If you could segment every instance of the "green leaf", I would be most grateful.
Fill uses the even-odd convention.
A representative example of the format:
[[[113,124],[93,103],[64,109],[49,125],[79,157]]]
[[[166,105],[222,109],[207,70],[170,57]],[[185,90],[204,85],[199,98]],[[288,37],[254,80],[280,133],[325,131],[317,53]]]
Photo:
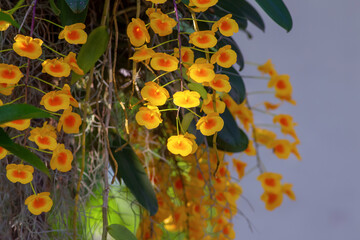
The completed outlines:
[[[219,48],[224,46],[229,45],[231,46],[231,49],[235,51],[237,55],[237,63],[240,67],[240,70],[242,70],[244,66],[244,59],[242,54],[238,45],[232,38],[224,37],[218,42],[218,44]],[[217,33],[218,35],[220,34],[218,33]]]
[[[41,109],[40,109],[28,104],[7,104],[9,105],[4,105],[0,106],[0,124],[1,124],[15,120],[25,119],[40,118],[56,118],[55,116]]]
[[[44,173],[48,176],[50,177],[49,171],[43,162],[33,153],[24,147],[18,144],[14,143],[1,127],[0,130],[0,146],[31,165]]]
[[[117,224],[113,224],[109,226],[108,227],[108,233],[116,240],[137,240],[137,239],[134,234],[125,227],[123,225]]]
[[[216,142],[217,148],[217,149],[222,150],[228,152],[241,152],[245,150],[247,148],[248,144],[248,138],[246,134],[239,128],[236,122],[228,109],[226,108],[224,113],[220,115],[224,121],[224,125],[223,129],[219,132],[218,133]],[[207,138],[210,147],[214,146],[213,145],[213,137],[211,136]]]
[[[293,23],[292,22],[292,18],[285,4],[284,4],[282,0],[256,0],[256,1],[260,6],[267,14],[269,17],[273,19],[276,23],[289,32],[292,28]]]
[[[189,112],[187,113],[183,116],[183,118],[181,124],[182,128],[185,132],[187,131],[189,127],[191,122],[192,122],[194,118],[194,114],[190,112]]]
[[[87,15],[88,9],[88,7],[86,7],[83,11],[78,13],[74,13],[71,8],[70,8],[66,2],[66,0],[57,0],[57,6],[60,11],[60,19],[61,23],[63,26],[70,25],[77,23],[84,23],[85,20]]]
[[[67,4],[74,13],[78,13],[77,14],[82,12],[88,5],[89,0],[65,0]]]
[[[226,75],[229,77],[229,81],[231,86],[231,90],[230,90],[229,94],[236,103],[240,104],[245,100],[246,96],[246,91],[244,83],[242,78],[236,70],[232,67],[225,70],[224,68],[221,72],[221,73]]]
[[[204,88],[202,84],[198,83],[189,83],[188,86],[190,90],[195,91],[199,93],[203,99],[206,99],[207,97],[207,92],[205,88]]]
[[[59,16],[61,12],[60,10],[56,5],[54,1],[55,0],[49,0],[50,6],[52,10],[56,16]]]
[[[21,26],[14,20],[10,14],[4,12],[0,12],[0,21],[4,21],[9,23],[15,27],[18,28]]]
[[[236,5],[239,7],[240,7],[241,11],[246,18],[256,26],[263,31],[265,31],[265,25],[263,20],[259,14],[254,7],[244,0],[240,0],[242,1],[238,1]]]
[[[21,5],[26,1],[24,0],[19,0],[13,8],[9,10],[8,11],[9,14],[13,14],[14,12],[20,8],[21,8]]]
[[[156,196],[154,190],[150,181],[143,167],[134,151],[128,143],[121,151],[115,152],[116,149],[127,143],[121,137],[120,140],[114,141],[113,145],[111,149],[114,156],[118,165],[118,169],[117,178],[120,180],[122,178],[126,185],[140,204],[149,211],[151,216],[155,215],[158,210],[158,205]]]
[[[93,30],[88,37],[87,41],[81,48],[77,58],[77,62],[79,66],[84,72],[86,74],[95,64],[98,60],[105,52],[107,48],[109,39],[109,35],[105,26],[100,26]],[[73,73],[71,83],[73,84],[77,82],[81,77],[80,75]]]

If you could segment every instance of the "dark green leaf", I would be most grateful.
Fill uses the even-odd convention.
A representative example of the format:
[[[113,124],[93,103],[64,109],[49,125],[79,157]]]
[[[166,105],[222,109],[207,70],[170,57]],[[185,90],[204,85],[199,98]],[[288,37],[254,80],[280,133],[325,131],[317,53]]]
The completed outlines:
[[[126,185],[140,204],[149,211],[151,216],[155,215],[158,210],[158,205],[156,196],[154,190],[150,181],[144,169],[137,156],[129,144],[124,147],[121,151],[115,152],[116,149],[122,146],[127,142],[121,138],[117,141],[114,141],[113,145],[111,149],[114,156],[117,162],[118,166],[118,172],[117,177],[118,179],[122,178]]]
[[[220,0],[212,9],[214,10],[215,16],[216,14],[219,18],[223,17],[228,14],[232,14],[234,21],[235,19],[241,29],[246,29],[248,24],[247,25],[247,20],[244,14],[243,13],[241,8],[239,8],[238,3],[238,1],[235,5],[234,2],[230,0],[231,1],[226,1]]]
[[[182,0],[183,3],[187,5],[189,5],[189,0]]]
[[[61,12],[60,10],[56,5],[54,1],[55,0],[49,0],[50,6],[52,10],[56,16],[59,16]]]
[[[74,13],[78,13],[77,14],[82,12],[87,7],[89,0],[65,0],[67,4]]]
[[[240,67],[240,70],[242,70],[244,66],[244,59],[239,47],[237,43],[231,38],[226,37],[222,37],[220,41],[218,41],[218,44],[219,48],[224,46],[227,45],[231,45],[231,49],[235,51],[237,55],[237,63]],[[219,36],[219,33],[218,34]]]
[[[26,1],[24,0],[19,0],[13,8],[9,10],[8,11],[9,14],[13,14],[17,9],[21,8],[21,5]]]
[[[92,68],[101,56],[103,55],[107,48],[109,39],[109,35],[105,26],[100,26],[93,30],[88,37],[87,41],[81,48],[77,58],[77,62],[80,68],[83,70],[85,74]],[[71,83],[73,84],[77,82],[82,76],[73,73]]]
[[[244,16],[256,26],[263,31],[265,30],[265,25],[263,20],[259,14],[254,7],[244,0],[240,0],[242,1],[238,1],[236,5],[239,6]]]
[[[256,1],[260,6],[268,15],[270,17],[278,24],[282,27],[289,32],[292,28],[292,18],[286,6],[283,2],[282,0],[256,0]]]
[[[28,104],[7,104],[9,105],[4,105],[0,106],[0,124],[1,124],[15,120],[25,119],[40,118],[57,118],[51,114],[41,109],[40,109]]]
[[[221,73],[226,75],[229,77],[229,81],[231,86],[231,90],[229,93],[229,94],[236,103],[240,104],[245,100],[246,96],[246,91],[244,83],[242,78],[236,70],[232,67],[231,68],[222,70]]]
[[[203,99],[206,99],[207,97],[207,92],[203,86],[202,84],[198,83],[189,83],[188,86],[190,90],[195,91],[199,93]]]
[[[187,113],[183,116],[183,118],[181,124],[183,131],[185,131],[185,133],[188,129],[190,124],[193,120],[194,118],[194,114],[190,112],[189,112]]]
[[[216,144],[217,145],[217,149],[222,150],[228,152],[241,152],[245,150],[247,148],[248,144],[248,138],[246,134],[239,128],[236,122],[228,109],[226,108],[224,113],[220,115],[224,121],[224,125],[223,129],[219,132],[218,133]],[[213,145],[213,137],[211,136],[207,138],[210,147],[214,146]]]
[[[117,224],[113,224],[109,226],[108,227],[108,233],[116,240],[137,240],[137,239],[134,234],[125,227],[123,225]]]
[[[4,21],[9,23],[15,27],[18,28],[21,26],[14,20],[10,14],[4,12],[0,12],[0,21]]]
[[[87,15],[88,9],[88,7],[85,8],[82,12],[78,13],[74,13],[71,8],[70,8],[66,2],[66,0],[57,0],[57,6],[60,11],[60,19],[61,23],[63,26],[70,25],[77,23],[83,23],[85,20]]]
[[[13,142],[1,127],[0,129],[0,146],[31,165],[44,173],[48,176],[50,177],[49,171],[48,170],[44,163],[33,153],[24,147]]]

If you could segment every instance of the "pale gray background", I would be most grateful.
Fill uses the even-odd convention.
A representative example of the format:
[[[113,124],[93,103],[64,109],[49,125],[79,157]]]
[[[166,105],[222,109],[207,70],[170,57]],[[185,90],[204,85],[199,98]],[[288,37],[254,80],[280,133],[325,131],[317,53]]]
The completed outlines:
[[[295,203],[285,198],[281,207],[271,212],[265,210],[264,205],[260,198],[262,191],[260,185],[255,179],[259,172],[255,171],[241,181],[245,196],[252,204],[254,212],[243,198],[239,200],[239,207],[251,221],[255,228],[252,233],[242,216],[237,216],[235,220],[237,239],[253,240],[302,240],[306,239],[327,240],[360,240],[360,203],[359,174],[360,164],[359,160],[360,134],[359,126],[360,82],[360,1],[354,0],[284,0],[293,16],[294,26],[292,31],[288,33],[275,24],[260,10],[266,24],[266,34],[252,26],[248,27],[254,37],[249,41],[243,33],[235,35],[246,60],[262,63],[271,58],[279,73],[290,74],[293,87],[293,97],[298,103],[296,107],[285,103],[276,113],[290,113],[299,125],[296,129],[301,142],[299,149],[303,159],[300,163],[293,156],[286,160],[280,160],[274,157],[269,150],[261,149],[261,156],[268,170],[283,174],[285,182],[293,183],[297,199]],[[266,81],[245,79],[248,91],[265,90]],[[269,95],[253,95],[249,98],[254,105],[264,99],[274,99]],[[256,114],[255,123],[269,123],[271,118]],[[253,66],[247,65],[243,75],[258,75]],[[255,158],[243,158],[252,167],[255,162]],[[255,1],[249,0],[255,5]]]

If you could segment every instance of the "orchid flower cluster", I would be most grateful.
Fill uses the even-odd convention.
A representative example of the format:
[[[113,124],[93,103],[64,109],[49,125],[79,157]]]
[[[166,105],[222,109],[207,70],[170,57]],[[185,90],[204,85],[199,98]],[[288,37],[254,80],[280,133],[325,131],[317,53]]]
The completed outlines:
[[[161,4],[167,1],[148,0],[154,5],[145,11],[150,22],[146,24],[141,18],[133,18],[126,29],[128,37],[135,50],[132,57],[136,71],[136,63],[140,63],[156,76],[145,84],[140,92],[144,106],[140,107],[135,117],[137,123],[149,130],[154,130],[162,125],[168,129],[171,125],[176,131],[175,135],[168,130],[170,136],[165,140],[171,161],[155,157],[150,157],[145,153],[159,147],[155,144],[149,147],[142,135],[144,130],[135,130],[137,126],[131,125],[132,139],[143,148],[138,153],[139,157],[155,160],[147,167],[149,175],[156,187],[159,210],[155,216],[143,216],[136,236],[140,239],[159,239],[168,237],[169,232],[186,232],[186,239],[235,239],[232,219],[237,213],[236,201],[242,193],[242,187],[231,178],[228,161],[223,156],[232,154],[216,149],[216,135],[224,128],[224,121],[220,115],[228,108],[234,118],[238,118],[247,132],[253,131],[256,144],[263,144],[272,149],[276,156],[282,159],[288,158],[291,152],[300,158],[295,145],[299,143],[294,128],[295,124],[289,115],[278,115],[274,117],[274,123],[279,123],[283,133],[293,136],[296,140],[292,145],[288,140],[278,139],[270,131],[254,126],[253,113],[246,100],[238,105],[229,94],[231,87],[228,76],[220,70],[232,67],[237,62],[237,54],[229,44],[215,50],[218,40],[215,34],[218,30],[223,37],[230,37],[240,29],[230,13],[214,22],[210,30],[199,31],[197,13],[206,11],[217,3],[217,0],[191,0],[186,6],[192,18],[179,18],[176,2],[174,0],[174,12],[162,13]],[[263,172],[258,178],[266,191],[261,198],[269,211],[281,205],[283,193],[295,200],[291,184],[285,183],[281,185],[281,174]],[[292,90],[288,75],[278,75],[270,61],[258,66],[259,72],[270,75],[268,87],[275,87],[275,98],[295,104],[291,97]],[[215,146],[209,146],[206,141],[199,146],[194,132],[188,132],[179,119],[181,114],[192,114],[196,122],[196,129],[205,137],[213,136]],[[163,43],[177,42],[178,46],[170,50],[155,50],[163,44],[148,46],[151,39],[171,35],[178,25],[177,39],[168,40]],[[231,161],[240,181],[245,175],[246,163],[235,158]],[[193,20],[194,32],[180,33],[180,21]],[[200,84],[207,90],[206,96],[188,87],[191,83]],[[175,123],[170,123],[162,118],[169,111],[177,111]],[[254,146],[254,141],[250,140],[245,153],[251,156],[257,155],[257,150]],[[275,109],[281,105],[266,103],[267,109]],[[205,53],[206,58],[196,57],[196,52]],[[158,137],[156,132],[150,132],[150,140]],[[270,140],[268,133],[272,136]],[[149,32],[150,27],[153,33]]]
[[[15,53],[22,57],[29,59],[27,64],[19,67],[11,64],[3,63],[0,64],[0,95],[11,97],[14,88],[18,87],[31,88],[43,94],[38,106],[43,106],[46,111],[56,116],[60,117],[56,125],[56,121],[46,122],[40,127],[32,127],[31,119],[24,119],[16,120],[2,124],[0,127],[16,129],[19,133],[12,139],[18,139],[23,138],[24,146],[30,149],[47,154],[47,158],[43,159],[46,164],[47,162],[52,170],[62,172],[67,172],[72,169],[73,153],[62,144],[57,139],[61,131],[68,134],[74,134],[79,133],[79,128],[82,122],[80,115],[74,112],[72,108],[78,108],[79,104],[71,94],[71,90],[68,84],[62,84],[65,78],[69,76],[72,71],[83,76],[84,73],[77,63],[75,53],[71,52],[66,56],[61,54],[61,58],[49,59],[44,60],[40,58],[43,54],[42,47],[44,43],[41,39],[23,35],[18,33],[14,38],[12,49]],[[32,165],[25,165],[22,160],[20,164],[12,163],[8,163],[6,167],[6,177],[13,183],[30,184],[34,194],[25,199],[25,203],[32,214],[37,215],[51,210],[53,202],[50,196],[50,192],[45,192],[37,193],[32,183],[33,179],[34,169]],[[59,39],[64,39],[71,44],[84,44],[87,39],[87,33],[84,31],[85,25],[81,23],[65,27],[59,34]],[[30,67],[30,60],[42,61],[42,73],[47,74],[57,80],[63,86],[61,87],[34,76],[29,76],[28,70],[25,77],[20,68]],[[23,79],[33,78],[40,83],[44,83],[52,86],[54,90],[46,93],[36,87],[25,84],[19,84],[19,80]],[[0,159],[4,159],[10,153],[4,148],[0,147]],[[28,96],[26,95],[4,104],[0,99],[0,105],[12,104],[24,97],[26,103]],[[0,24],[0,30],[4,31],[11,25],[3,20]],[[27,144],[27,140],[34,143],[37,148],[32,147],[31,144]],[[56,51],[47,46],[50,50]]]

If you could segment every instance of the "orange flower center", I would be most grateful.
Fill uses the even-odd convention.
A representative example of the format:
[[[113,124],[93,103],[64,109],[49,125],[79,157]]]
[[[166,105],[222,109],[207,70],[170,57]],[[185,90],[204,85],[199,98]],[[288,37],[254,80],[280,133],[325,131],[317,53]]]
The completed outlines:
[[[200,209],[201,211],[200,205],[196,205],[194,208],[195,212],[200,213]]]
[[[280,89],[285,89],[286,87],[286,85],[284,81],[283,80],[279,80],[276,85],[277,88]]]
[[[214,80],[212,83],[213,86],[220,88],[224,87],[224,85],[222,81],[220,80]],[[224,103],[226,101],[225,99]]]
[[[22,43],[20,46],[20,48],[22,51],[31,53],[35,51],[35,47],[33,43],[29,43],[23,42]]]
[[[200,77],[204,77],[208,76],[208,74],[206,70],[204,69],[199,69],[195,72],[196,74],[196,75]]]
[[[13,71],[6,69],[7,70],[3,70],[1,74],[1,77],[4,78],[9,79],[13,79],[16,75],[15,71]]]
[[[231,29],[231,24],[227,21],[223,21],[220,25],[221,30],[227,31]]]
[[[57,96],[56,96],[52,98],[49,98],[49,102],[48,100],[49,105],[54,106],[58,106],[62,104],[63,102],[61,97]]]
[[[282,145],[277,145],[275,148],[275,152],[282,153],[285,151],[284,146]]]
[[[216,120],[214,119],[207,119],[209,120],[205,121],[204,125],[205,129],[210,129],[214,127],[215,125],[216,127]]]
[[[40,144],[49,145],[50,145],[50,139],[49,138],[45,136],[46,137],[39,136],[37,139]]]
[[[223,53],[221,53],[219,57],[219,61],[222,62],[227,62],[230,58],[229,54],[225,52]]]
[[[60,73],[60,72],[64,71],[63,66],[60,64],[51,64],[49,68],[50,70],[51,71],[56,73]]]
[[[203,176],[200,171],[197,173],[197,178],[200,180],[204,180]]]
[[[270,204],[275,202],[277,198],[277,195],[272,193],[268,193],[268,203],[270,203]]]
[[[216,195],[216,199],[221,202],[226,200],[226,199],[223,193],[220,193]]]
[[[265,179],[265,183],[266,185],[274,187],[276,184],[275,180],[273,179]]]
[[[4,148],[0,147],[0,154],[4,152],[5,151]]]
[[[21,120],[23,119],[19,120],[15,120],[11,121],[11,123],[20,125],[24,124],[25,120]]]
[[[280,124],[286,126],[290,125],[289,124],[286,118],[281,118],[280,120]]]
[[[142,117],[144,121],[149,122],[153,122],[155,118],[153,114],[149,113],[147,113],[143,114],[143,117]]]
[[[188,62],[190,57],[188,52],[186,51],[185,51],[182,57],[182,61],[184,62]]]
[[[12,173],[13,177],[21,179],[25,179],[27,174],[26,173],[25,171],[17,170],[18,171],[13,171]]]
[[[229,235],[230,232],[228,227],[226,225],[223,229],[223,233],[226,235]]]
[[[58,154],[57,161],[60,165],[65,165],[67,161],[67,157],[66,153],[62,152],[61,152]]]
[[[163,20],[160,20],[160,19],[156,21],[156,24],[159,29],[163,31],[167,30],[168,26],[168,23],[167,22],[163,22]]]
[[[37,197],[33,202],[33,207],[37,209],[38,209],[44,206],[46,203],[45,199],[40,197]]]
[[[148,93],[149,93],[150,96],[154,98],[158,98],[161,94],[159,90],[155,88],[151,88],[153,89],[150,89]]]
[[[204,44],[210,42],[210,38],[206,35],[202,35],[204,36],[200,36],[197,38],[197,42],[201,44]]]
[[[137,26],[133,28],[133,33],[136,39],[141,39],[143,37],[143,33],[140,27],[138,26]]]
[[[210,2],[212,0],[197,0],[197,3],[200,4],[206,4]]]
[[[181,188],[182,190],[183,186],[181,179],[178,179],[175,183],[175,188],[180,190]]]
[[[71,40],[76,40],[80,38],[80,35],[78,31],[77,30],[73,30],[73,31],[68,32],[67,37]]]
[[[163,59],[163,58],[159,60],[158,63],[160,66],[166,67],[170,67],[171,65],[171,61],[167,59]]]
[[[76,120],[74,116],[72,115],[70,115],[66,117],[65,120],[65,125],[69,127],[73,127],[75,124]]]

